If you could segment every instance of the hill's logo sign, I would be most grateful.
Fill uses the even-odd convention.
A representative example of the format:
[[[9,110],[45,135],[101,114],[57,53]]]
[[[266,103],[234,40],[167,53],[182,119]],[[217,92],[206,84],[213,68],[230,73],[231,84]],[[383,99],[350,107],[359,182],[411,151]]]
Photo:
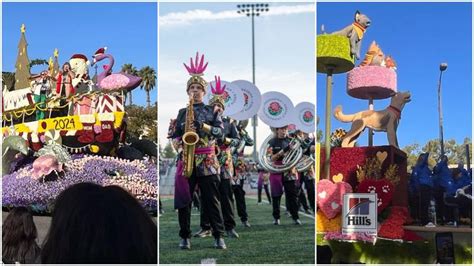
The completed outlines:
[[[355,232],[365,232],[373,235],[377,235],[377,195],[374,193],[348,193],[344,194],[343,201],[342,224],[342,233],[347,234]]]

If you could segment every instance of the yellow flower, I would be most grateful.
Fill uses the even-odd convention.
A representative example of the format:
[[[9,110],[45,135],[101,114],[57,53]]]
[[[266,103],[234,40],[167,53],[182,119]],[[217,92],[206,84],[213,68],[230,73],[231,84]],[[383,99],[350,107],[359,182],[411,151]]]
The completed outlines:
[[[321,210],[317,210],[317,233],[328,232],[340,232],[342,227],[341,224],[341,216],[340,214],[338,215],[332,219],[328,219]]]

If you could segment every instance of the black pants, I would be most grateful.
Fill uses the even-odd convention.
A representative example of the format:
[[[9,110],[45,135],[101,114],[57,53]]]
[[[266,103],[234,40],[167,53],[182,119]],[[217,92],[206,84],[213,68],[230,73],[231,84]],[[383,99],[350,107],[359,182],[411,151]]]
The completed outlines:
[[[444,192],[443,188],[439,188],[439,187],[433,189],[433,196],[435,200],[436,208],[436,212],[437,220],[444,222],[445,207],[444,200]]]
[[[193,174],[189,179],[190,190],[192,193],[197,183],[201,194],[201,209],[208,214],[210,224],[213,232],[212,233],[215,238],[222,237],[224,232],[223,220],[221,210],[219,187],[219,177],[216,175],[197,177],[194,172]],[[180,227],[179,237],[183,238],[191,238],[191,213],[192,205],[191,203],[187,206],[178,210],[178,214]]]
[[[235,228],[236,224],[234,218],[232,193],[231,180],[222,178],[221,179],[219,185],[221,208],[224,222],[224,226],[225,230],[230,230]],[[201,209],[201,228],[204,230],[210,230],[211,228],[208,214],[203,212]],[[221,177],[224,175],[221,173]]]
[[[285,181],[283,182],[285,197],[287,201],[287,207],[293,219],[299,219],[298,210],[298,203],[297,190],[296,185],[294,180],[290,180],[292,181]],[[274,219],[280,219],[280,208],[281,196],[277,196],[279,197],[272,197],[273,201],[272,205],[273,209],[272,216],[273,214]]]
[[[200,199],[199,199],[200,197],[198,192],[196,191],[194,191],[193,194],[192,199],[193,197],[193,206],[199,210],[201,209],[200,207],[201,203],[200,205]]]
[[[314,179],[305,178],[304,182],[307,193],[307,197],[311,208],[315,213],[315,188]]]
[[[429,186],[424,185],[420,185],[419,192],[419,214],[422,225],[426,225],[430,221],[429,216],[429,209],[430,203],[432,196],[432,188]]]
[[[472,201],[466,197],[461,195],[460,194],[457,198],[452,196],[447,196],[445,200],[446,200],[447,203],[452,204],[456,204],[457,208],[453,206],[446,207],[445,209],[445,213],[444,214],[447,222],[457,220],[455,221],[459,222],[459,216],[460,214],[465,217],[469,217],[469,212],[472,208]]]
[[[237,211],[238,215],[240,218],[242,222],[244,222],[248,221],[248,215],[246,209],[245,192],[243,189],[243,182],[240,182],[240,184],[232,185],[232,187],[234,194]]]
[[[269,192],[268,184],[264,184],[263,186],[268,200],[270,204],[271,202],[272,204],[272,200]],[[259,204],[262,200],[261,201],[262,188],[258,188],[258,202]]]
[[[305,211],[309,210],[309,209],[306,197],[305,192],[303,188],[303,181],[301,180],[300,179],[299,186],[296,187],[297,191],[298,203],[298,211],[300,208],[301,205]]]

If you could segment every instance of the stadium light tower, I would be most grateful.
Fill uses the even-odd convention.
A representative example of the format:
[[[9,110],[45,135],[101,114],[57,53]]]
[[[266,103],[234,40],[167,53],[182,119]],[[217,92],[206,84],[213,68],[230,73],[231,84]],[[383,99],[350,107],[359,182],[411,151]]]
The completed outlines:
[[[237,5],[237,13],[251,17],[252,37],[252,81],[255,86],[255,39],[254,20],[255,16],[260,16],[261,14],[269,11],[269,4],[257,3],[253,3],[251,4],[241,4]],[[254,161],[257,162],[257,149],[256,145],[257,141],[256,131],[257,123],[258,119],[256,114],[252,119],[253,133],[254,144],[253,157]]]

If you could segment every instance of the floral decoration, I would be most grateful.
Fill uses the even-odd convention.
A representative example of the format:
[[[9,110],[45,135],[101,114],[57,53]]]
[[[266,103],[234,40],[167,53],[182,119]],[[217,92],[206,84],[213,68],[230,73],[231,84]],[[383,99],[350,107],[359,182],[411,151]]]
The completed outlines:
[[[5,175],[2,179],[3,192],[2,196],[3,202],[3,207],[29,206],[40,212],[51,212],[50,207],[58,195],[69,186],[79,183],[86,182],[90,182],[105,186],[108,185],[118,185],[123,187],[134,195],[148,211],[156,212],[157,204],[157,173],[155,164],[145,161],[136,160],[132,161],[111,157],[89,156],[73,156],[72,160],[66,164],[64,177],[53,181],[45,182],[39,182],[31,178],[32,169],[32,165],[30,164],[9,175]],[[122,174],[114,177],[108,174],[104,170],[118,172]]]

